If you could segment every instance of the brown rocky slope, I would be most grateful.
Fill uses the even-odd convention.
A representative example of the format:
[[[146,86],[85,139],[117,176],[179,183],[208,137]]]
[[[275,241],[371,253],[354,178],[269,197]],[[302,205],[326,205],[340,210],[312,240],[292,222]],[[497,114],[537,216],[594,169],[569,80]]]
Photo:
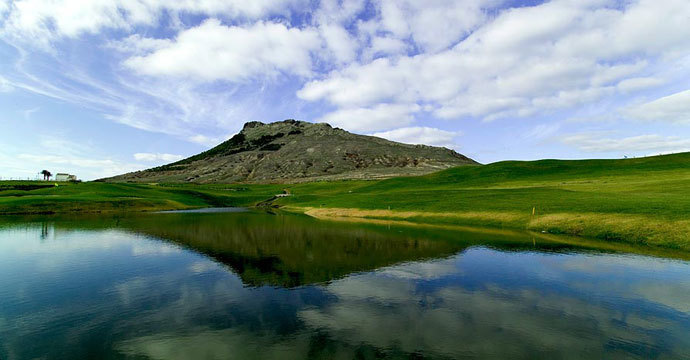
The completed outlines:
[[[476,165],[475,161],[447,148],[397,143],[376,137],[353,134],[323,123],[317,124],[293,120],[287,120],[268,124],[257,122],[246,123],[241,131],[230,139],[207,151],[180,161],[152,169],[125,174],[103,180],[113,182],[175,182],[220,183],[249,182],[255,183],[284,182],[348,179],[370,179],[410,175],[420,175],[460,165]]]

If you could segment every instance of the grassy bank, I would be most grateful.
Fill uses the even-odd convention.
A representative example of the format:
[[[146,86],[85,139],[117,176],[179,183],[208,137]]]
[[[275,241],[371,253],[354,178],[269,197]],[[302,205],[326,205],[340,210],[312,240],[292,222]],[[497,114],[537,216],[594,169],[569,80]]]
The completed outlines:
[[[598,238],[607,240],[658,245],[676,248],[690,249],[690,153],[634,159],[566,161],[548,160],[525,162],[501,162],[483,166],[459,167],[421,177],[398,178],[374,182],[347,182],[332,184],[305,184],[291,187],[293,197],[277,200],[280,204],[320,217],[344,217],[401,220],[424,223],[474,225],[526,229]]]
[[[306,183],[290,185],[154,185],[87,183],[35,189],[12,189],[9,183],[0,183],[0,214],[17,213],[125,211],[142,211],[217,206],[250,206],[267,199],[287,188],[293,196],[276,199],[273,204],[321,218],[402,220],[419,223],[484,226],[533,230],[582,236],[622,242],[654,245],[690,250],[690,153],[634,159],[565,161],[551,160],[524,162],[509,161],[480,166],[459,167],[420,177],[405,177],[376,181],[345,181]]]

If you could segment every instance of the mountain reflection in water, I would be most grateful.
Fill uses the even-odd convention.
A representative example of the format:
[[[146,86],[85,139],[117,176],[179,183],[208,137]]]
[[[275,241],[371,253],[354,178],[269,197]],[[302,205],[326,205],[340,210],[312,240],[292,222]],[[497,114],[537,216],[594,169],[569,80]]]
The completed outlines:
[[[126,217],[48,218],[10,219],[0,226],[0,359],[53,358],[251,359],[322,358],[566,358],[684,358],[690,351],[690,266],[688,261],[619,253],[616,246],[601,244],[605,251],[597,250],[596,242],[496,231],[464,231],[324,222],[300,216],[269,215],[251,212],[223,214],[161,214]],[[681,260],[687,255],[668,252]]]

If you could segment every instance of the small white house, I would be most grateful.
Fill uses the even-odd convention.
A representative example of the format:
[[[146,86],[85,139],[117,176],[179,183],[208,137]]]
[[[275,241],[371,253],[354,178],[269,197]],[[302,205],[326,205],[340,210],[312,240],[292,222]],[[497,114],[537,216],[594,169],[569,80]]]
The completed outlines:
[[[65,173],[59,173],[55,175],[55,181],[59,182],[76,181],[77,179],[76,175],[73,175]]]

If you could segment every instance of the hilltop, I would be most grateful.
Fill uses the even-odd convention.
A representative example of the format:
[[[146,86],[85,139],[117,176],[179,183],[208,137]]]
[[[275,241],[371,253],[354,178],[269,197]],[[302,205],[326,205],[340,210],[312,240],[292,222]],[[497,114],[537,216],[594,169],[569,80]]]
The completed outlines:
[[[241,131],[230,139],[207,151],[168,165],[104,179],[109,182],[160,182],[229,183],[238,182],[261,183],[276,182],[285,183],[321,180],[374,179],[413,175],[422,175],[461,165],[476,165],[475,161],[447,148],[418,145],[403,144],[376,137],[353,134],[324,123],[316,124],[292,119],[268,124],[257,122],[246,123]]]

